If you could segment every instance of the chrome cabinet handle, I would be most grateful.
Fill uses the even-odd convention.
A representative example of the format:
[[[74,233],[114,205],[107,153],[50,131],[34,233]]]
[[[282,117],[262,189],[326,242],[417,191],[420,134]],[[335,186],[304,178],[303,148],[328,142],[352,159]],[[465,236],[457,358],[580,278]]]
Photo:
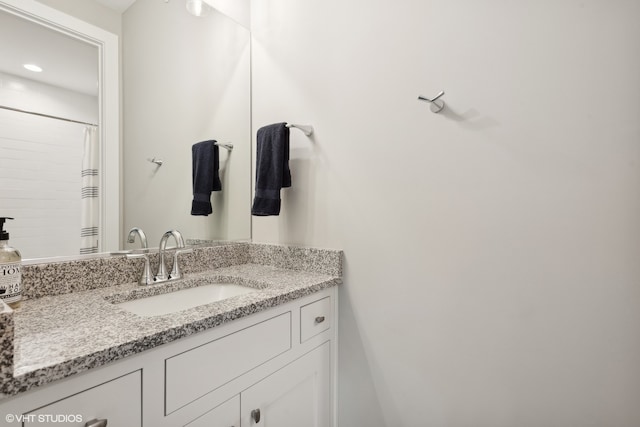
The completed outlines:
[[[107,419],[97,420],[98,419],[94,419],[89,421],[85,424],[85,427],[107,427]]]
[[[256,424],[260,422],[261,416],[260,409],[253,409],[251,413],[251,417]]]
[[[315,318],[315,323],[317,324],[321,323],[325,321],[325,317],[323,316],[319,316]]]

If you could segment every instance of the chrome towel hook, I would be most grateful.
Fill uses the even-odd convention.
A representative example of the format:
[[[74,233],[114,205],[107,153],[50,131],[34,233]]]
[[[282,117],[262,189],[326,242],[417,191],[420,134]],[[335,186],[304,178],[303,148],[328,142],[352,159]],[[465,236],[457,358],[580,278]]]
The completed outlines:
[[[438,113],[443,109],[445,105],[444,101],[438,99],[441,97],[446,93],[444,91],[440,91],[440,93],[435,97],[431,99],[422,96],[418,96],[418,100],[419,100],[431,103],[430,108],[433,113]]]

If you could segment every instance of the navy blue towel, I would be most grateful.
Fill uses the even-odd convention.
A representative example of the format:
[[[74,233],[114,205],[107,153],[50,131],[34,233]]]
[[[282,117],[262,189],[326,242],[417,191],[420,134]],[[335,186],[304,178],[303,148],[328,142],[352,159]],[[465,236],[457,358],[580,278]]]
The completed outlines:
[[[252,215],[259,216],[279,215],[281,206],[280,189],[291,186],[291,176],[288,163],[289,159],[289,128],[286,127],[286,123],[277,123],[260,128],[257,133],[256,179],[255,196],[252,208]]]
[[[210,199],[212,191],[221,191],[221,183],[219,177],[219,149],[214,140],[209,140],[194,144],[192,147],[192,172],[193,198],[191,211],[191,215],[201,215],[206,216],[212,213],[212,207]]]

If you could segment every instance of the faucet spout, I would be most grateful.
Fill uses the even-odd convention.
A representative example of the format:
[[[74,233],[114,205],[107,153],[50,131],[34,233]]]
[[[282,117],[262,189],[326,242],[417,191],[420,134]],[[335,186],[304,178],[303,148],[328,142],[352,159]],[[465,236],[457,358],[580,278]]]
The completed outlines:
[[[141,228],[137,227],[133,227],[129,232],[127,239],[128,244],[129,243],[134,243],[135,241],[135,236],[138,235],[143,249],[147,249],[148,245],[146,236],[144,232]]]
[[[174,258],[174,264],[171,273],[167,274],[165,259],[165,253],[167,242],[170,237],[174,237],[177,249],[184,248],[185,246],[182,235],[179,231],[174,229],[175,230],[170,230],[164,233],[159,244],[159,260],[158,271],[155,277],[155,281],[158,282],[165,281],[171,279],[177,279],[181,277],[177,261],[177,250]]]

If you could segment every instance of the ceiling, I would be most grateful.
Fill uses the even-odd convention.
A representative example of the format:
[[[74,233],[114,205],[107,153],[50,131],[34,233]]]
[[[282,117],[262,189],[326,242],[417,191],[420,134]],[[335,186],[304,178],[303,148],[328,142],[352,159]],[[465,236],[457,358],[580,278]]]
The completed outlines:
[[[97,47],[8,13],[0,12],[0,72],[6,73],[86,94],[96,96],[98,92],[98,51]],[[43,72],[37,73],[24,69],[23,64],[33,63],[43,68]]]
[[[96,2],[101,4],[107,7],[120,13],[122,13],[130,6],[136,1],[134,0],[95,0]]]

